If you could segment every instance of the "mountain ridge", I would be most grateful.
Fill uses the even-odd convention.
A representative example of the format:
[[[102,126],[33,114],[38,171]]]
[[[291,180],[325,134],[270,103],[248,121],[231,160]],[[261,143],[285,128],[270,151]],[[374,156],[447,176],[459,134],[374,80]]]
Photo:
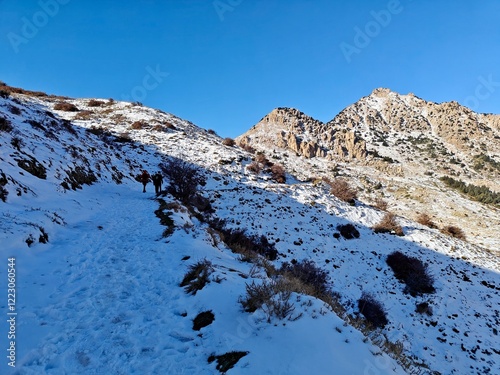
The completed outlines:
[[[252,147],[268,155],[276,155],[285,166],[291,169],[300,164],[300,170],[307,171],[301,178],[312,179],[319,177],[330,178],[338,173],[355,179],[365,202],[384,198],[399,215],[415,219],[419,213],[427,213],[436,221],[464,227],[470,240],[496,252],[500,247],[500,243],[494,228],[500,224],[498,208],[491,205],[479,205],[458,199],[454,194],[450,196],[440,178],[448,177],[472,186],[484,186],[496,194],[500,193],[500,115],[478,114],[455,102],[435,103],[426,101],[412,94],[401,95],[388,89],[375,89],[372,93],[344,109],[331,120],[325,123],[311,118],[297,110],[278,109],[273,112],[235,140],[245,147]],[[295,130],[303,117],[307,119],[310,124],[305,134]],[[383,185],[385,190],[377,193],[373,187]]]

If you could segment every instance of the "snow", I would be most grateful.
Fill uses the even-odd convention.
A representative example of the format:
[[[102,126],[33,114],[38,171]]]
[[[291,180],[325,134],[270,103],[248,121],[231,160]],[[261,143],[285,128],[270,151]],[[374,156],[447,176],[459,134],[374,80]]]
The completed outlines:
[[[16,257],[17,302],[16,368],[10,368],[5,358],[0,364],[2,374],[218,374],[215,362],[208,363],[209,356],[235,351],[248,352],[228,374],[406,374],[400,365],[349,323],[357,313],[355,305],[362,292],[370,292],[386,309],[390,324],[379,333],[393,343],[401,342],[407,353],[441,374],[498,373],[498,315],[500,279],[498,257],[455,239],[450,239],[410,221],[400,219],[406,236],[377,235],[370,229],[385,213],[359,203],[354,208],[327,194],[326,189],[288,177],[288,184],[275,184],[263,176],[252,176],[244,169],[251,157],[240,149],[222,146],[219,138],[169,114],[116,102],[112,113],[125,119],[116,125],[106,116],[78,122],[77,136],[59,129],[57,139],[44,138],[40,131],[23,122],[24,117],[41,119],[52,103],[22,97],[23,116],[14,116],[5,109],[12,99],[0,99],[0,110],[10,119],[26,144],[23,150],[47,166],[47,180],[41,180],[20,169],[14,161],[10,134],[0,133],[2,172],[10,177],[8,202],[0,202],[0,253],[5,265],[0,270],[0,289],[6,291],[7,257]],[[154,212],[158,207],[150,185],[146,194],[131,177],[143,167],[154,168],[168,155],[181,157],[203,167],[208,181],[202,193],[211,199],[217,217],[227,219],[229,225],[248,229],[249,233],[264,234],[280,251],[276,266],[286,261],[310,259],[330,273],[333,291],[338,292],[350,318],[339,317],[321,301],[309,296],[293,294],[296,320],[269,319],[260,309],[253,313],[244,312],[238,299],[245,294],[246,283],[261,282],[266,275],[251,273],[251,266],[209,235],[206,225],[182,210],[171,210],[176,230],[167,239]],[[427,262],[438,292],[429,296],[410,297],[385,263],[385,256],[398,249]],[[77,166],[83,156],[101,171],[98,182],[75,191],[60,189],[60,178],[68,166]],[[206,258],[215,268],[209,284],[192,296],[179,286],[189,266]],[[83,129],[100,123],[117,133],[128,132],[145,146],[122,145],[110,148]],[[147,130],[129,131],[131,121],[170,121],[177,129],[157,133]],[[353,223],[361,233],[360,239],[349,241],[332,237],[338,224]],[[216,320],[198,332],[193,330],[192,321],[200,312],[212,310]],[[428,301],[434,311],[431,317],[415,313],[415,304]],[[125,175],[121,184],[114,183],[112,165]],[[41,227],[50,235],[48,244],[37,243]],[[75,157],[67,152],[70,144],[83,150]],[[0,301],[1,312],[7,312],[7,294]],[[24,241],[31,234],[37,241],[29,248]],[[8,333],[8,322],[3,318],[0,331]],[[80,108],[86,109],[84,100],[73,101]],[[18,197],[14,187],[25,188]],[[7,350],[7,335],[0,340]],[[70,118],[68,113],[57,112],[58,116]],[[171,196],[164,197],[167,202],[175,202]]]

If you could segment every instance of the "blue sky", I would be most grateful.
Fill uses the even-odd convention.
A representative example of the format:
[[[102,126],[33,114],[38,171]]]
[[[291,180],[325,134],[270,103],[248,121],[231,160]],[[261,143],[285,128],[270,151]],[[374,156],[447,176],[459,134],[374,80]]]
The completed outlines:
[[[386,87],[402,94],[411,92],[424,99],[439,102],[455,100],[480,112],[500,113],[500,29],[498,22],[500,0],[453,0],[354,0],[350,1],[312,0],[147,0],[98,1],[56,0],[0,0],[0,80],[14,86],[74,97],[95,97],[134,101],[172,113],[205,128],[216,130],[219,135],[234,137],[243,133],[275,107],[294,107],[322,121],[329,121],[341,110],[379,87]]]

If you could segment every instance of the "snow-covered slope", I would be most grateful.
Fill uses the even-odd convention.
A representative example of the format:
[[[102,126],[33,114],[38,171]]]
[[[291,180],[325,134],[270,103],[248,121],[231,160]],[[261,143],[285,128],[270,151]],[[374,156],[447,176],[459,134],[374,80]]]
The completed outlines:
[[[441,227],[452,225],[462,227],[469,241],[495,252],[500,250],[500,239],[497,229],[500,225],[500,115],[479,114],[455,102],[437,103],[426,101],[412,94],[402,95],[387,89],[376,89],[372,93],[349,106],[327,123],[316,120],[295,109],[279,108],[272,111],[247,132],[236,139],[240,145],[252,147],[279,161],[304,179],[323,177],[331,178],[336,174],[342,174],[357,181],[362,201],[369,203],[376,199],[385,199],[392,211],[402,216],[415,220],[419,214],[426,213]],[[444,175],[477,187],[484,186],[493,192],[482,204],[451,189],[441,179]],[[485,198],[476,193],[475,198]]]
[[[4,296],[0,305],[4,318],[1,327],[5,349],[9,349],[8,297],[8,259],[15,257],[15,368],[10,368],[7,357],[0,365],[5,374],[217,374],[216,364],[208,358],[234,351],[245,353],[228,374],[403,374],[408,373],[481,374],[499,371],[499,260],[495,255],[402,218],[405,237],[377,234],[370,229],[385,213],[365,205],[350,206],[329,195],[323,186],[298,181],[288,174],[286,184],[276,184],[265,173],[255,176],[246,169],[253,156],[238,148],[223,146],[221,138],[167,113],[127,103],[105,101],[97,106],[89,106],[89,100],[67,100],[81,111],[72,112],[53,110],[59,99],[16,95],[0,99],[0,117],[5,119],[0,136],[1,175],[5,202],[0,202],[1,281]],[[271,280],[264,271],[229,250],[198,211],[187,208],[168,194],[157,201],[149,185],[147,194],[133,177],[144,168],[154,171],[172,155],[197,165],[207,180],[200,192],[211,201],[213,218],[225,219],[229,227],[246,229],[249,233],[267,236],[279,253],[274,265],[307,259],[328,272],[332,289],[338,296],[343,309],[333,310],[321,300],[295,292],[291,297],[294,309],[291,319],[270,318],[261,308],[252,313],[244,312],[239,300],[245,295],[246,285]],[[386,256],[397,250],[425,261],[434,279],[435,293],[413,297],[406,293],[385,262]],[[369,293],[384,306],[389,322],[384,329],[366,330],[359,317],[357,302],[363,292]],[[213,268],[209,283],[193,296],[179,286],[190,266],[204,260],[210,261]],[[174,232],[166,237],[156,213],[160,204],[173,221]],[[358,239],[347,240],[338,235],[337,226],[352,223],[361,233]],[[215,321],[198,331],[193,329],[193,320],[204,311],[212,311]],[[433,315],[416,313],[416,305],[427,302]]]

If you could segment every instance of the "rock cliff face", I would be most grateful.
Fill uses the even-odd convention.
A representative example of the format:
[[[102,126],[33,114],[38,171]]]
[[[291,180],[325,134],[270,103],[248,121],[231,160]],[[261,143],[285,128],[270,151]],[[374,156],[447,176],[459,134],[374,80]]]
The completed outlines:
[[[309,158],[318,157],[331,159],[338,158],[352,159],[353,158],[362,159],[366,158],[366,143],[357,137],[354,132],[335,126],[329,126],[295,109],[289,108],[277,108],[267,115],[245,134],[236,139],[242,145],[273,147],[292,150],[297,154]]]

